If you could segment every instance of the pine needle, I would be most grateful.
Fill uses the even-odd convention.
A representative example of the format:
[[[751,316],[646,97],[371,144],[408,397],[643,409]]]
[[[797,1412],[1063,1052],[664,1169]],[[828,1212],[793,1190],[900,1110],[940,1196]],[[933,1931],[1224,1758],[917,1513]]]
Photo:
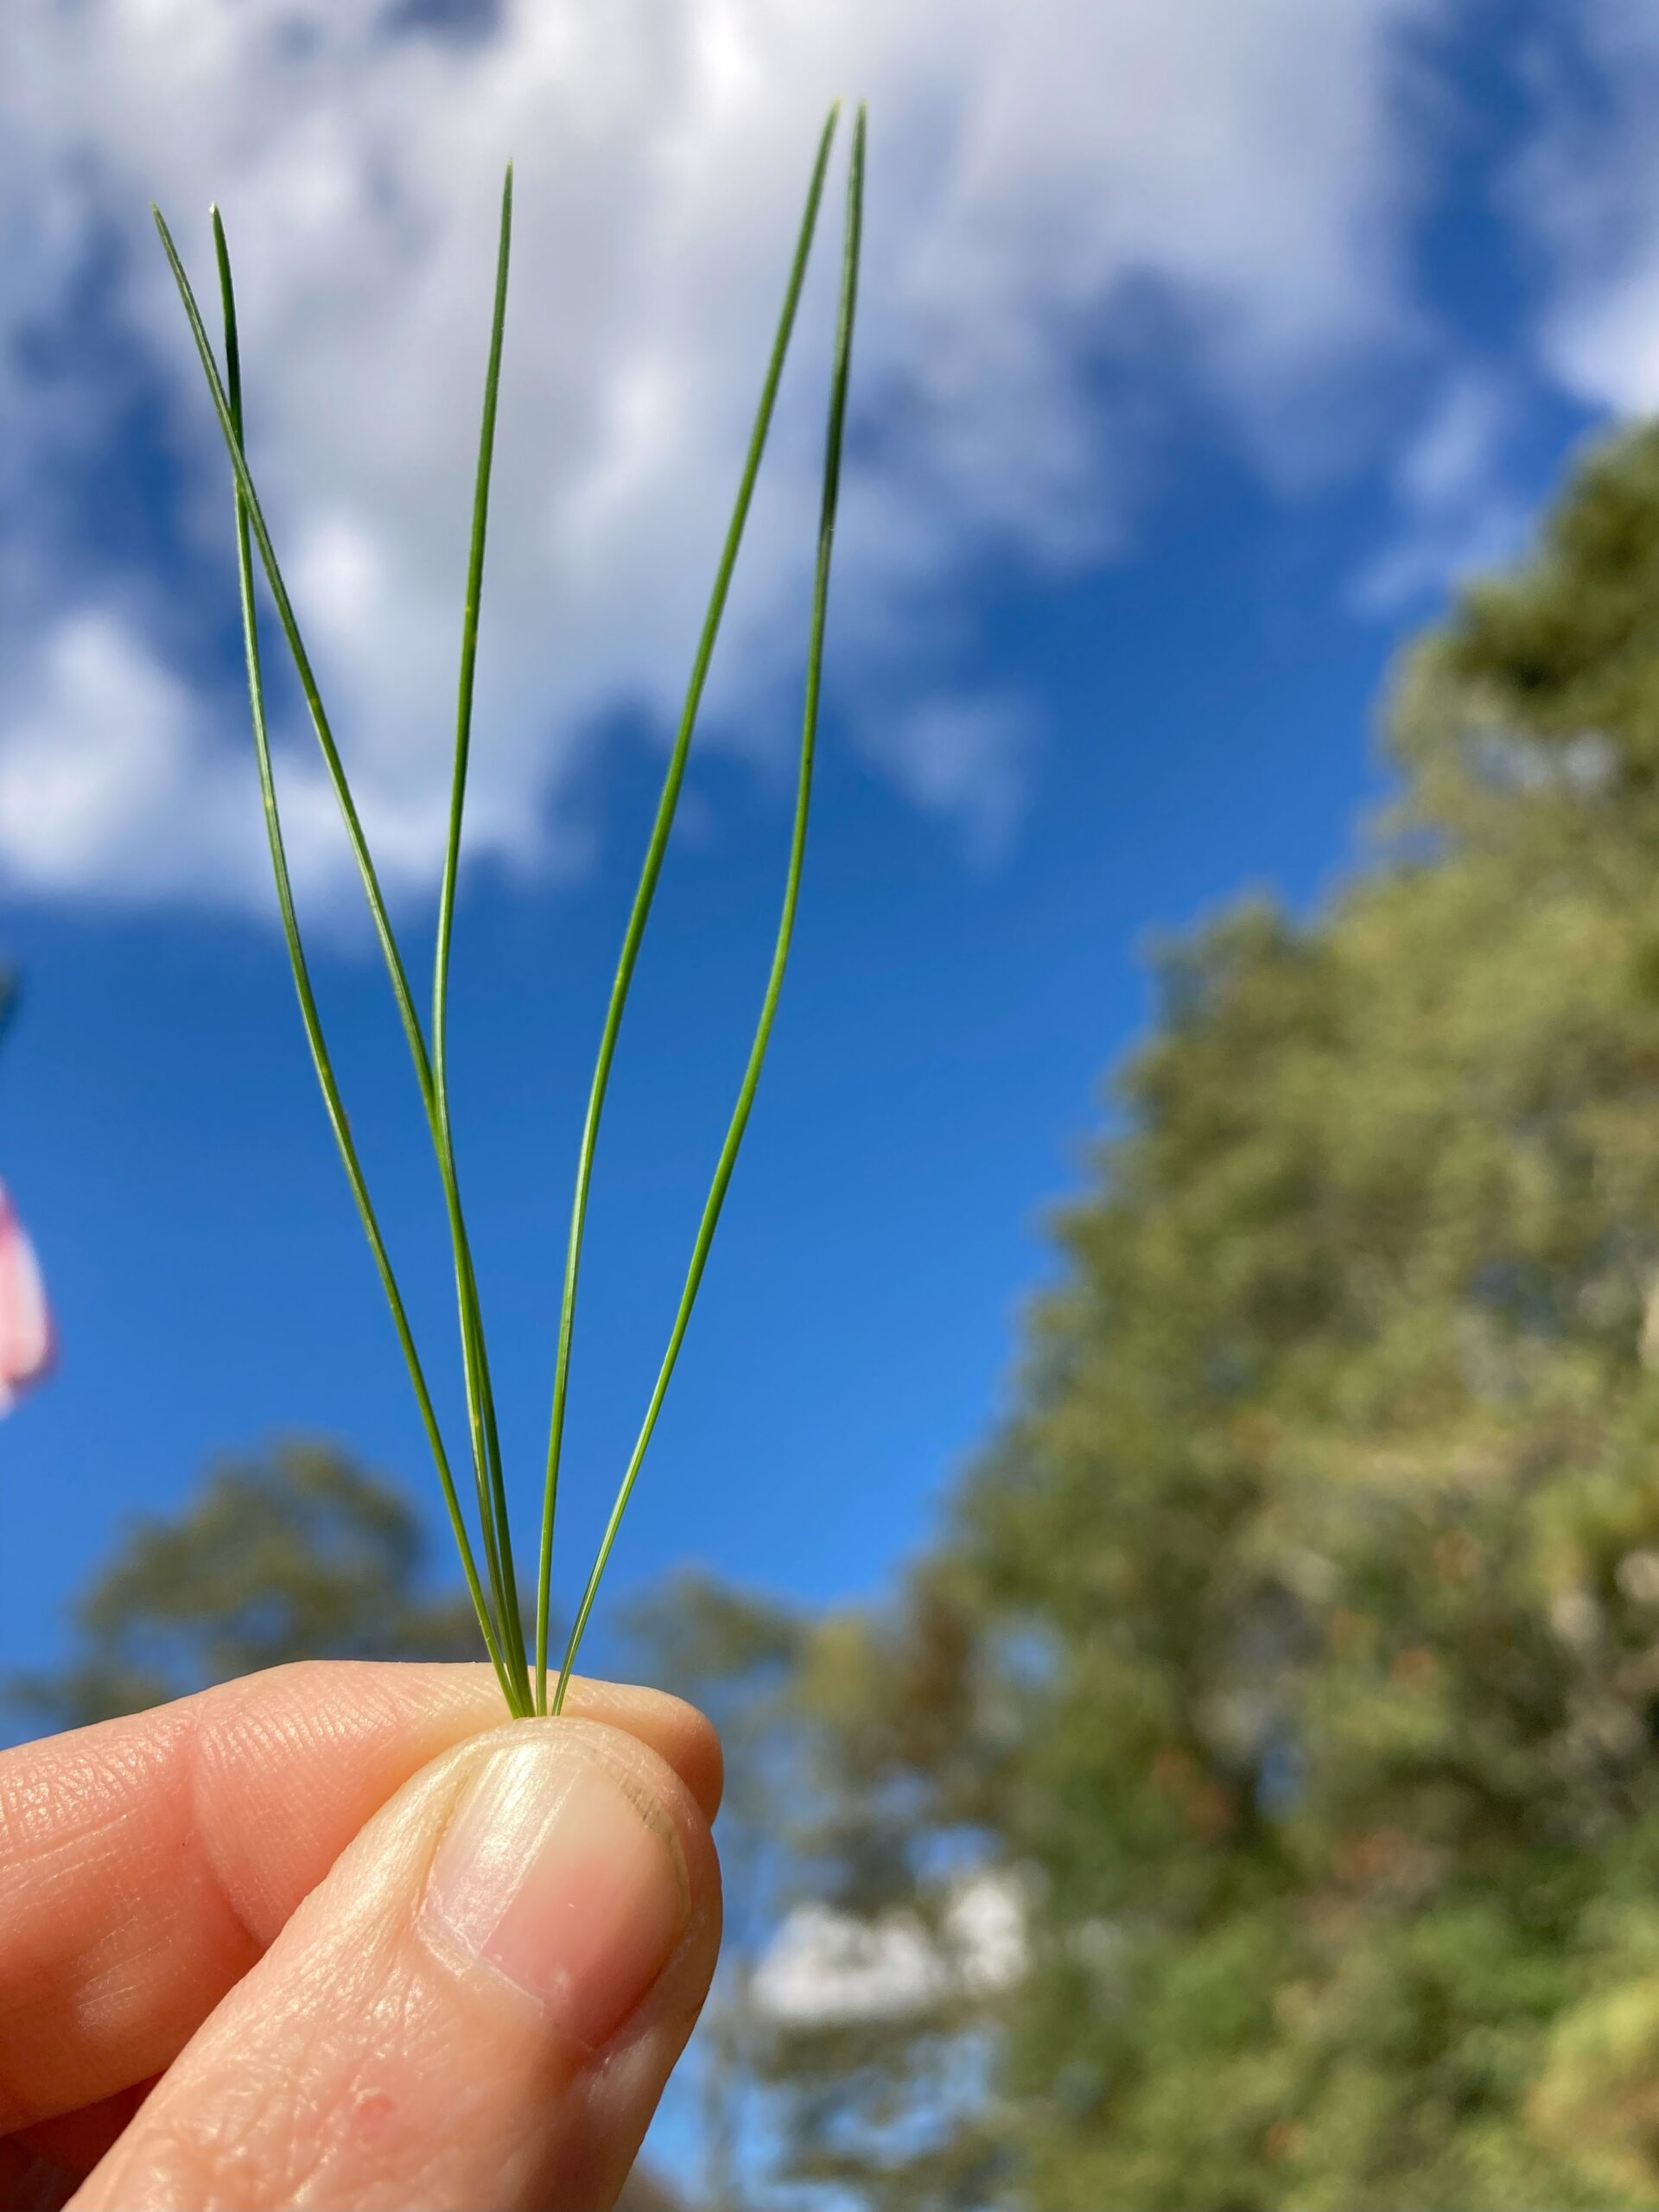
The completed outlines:
[[[568,1641],[552,1710],[562,1710],[577,1652],[679,1356],[747,1126],[772,1028],[792,938],[804,855],[820,705],[829,584],[838,499],[861,236],[866,116],[861,105],[855,120],[849,175],[841,285],[825,450],[796,800],[782,908],[761,1010],[735,1104],[703,1211],[669,1342],[633,1451],[623,1477]]]
[[[393,1321],[486,1645],[512,1713],[547,1713],[554,1528],[582,1254],[594,1156],[620,1026],[678,804],[693,735],[766,443],[810,257],[840,108],[824,124],[741,476],[703,622],[610,995],[582,1130],[565,1262],[543,1494],[533,1669],[527,1650],[513,1561],[507,1494],[481,1306],[460,1189],[450,1107],[448,1046],[449,977],[472,735],[479,630],[511,253],[513,168],[505,175],[467,575],[448,825],[439,895],[429,1046],[355,801],[245,457],[240,353],[228,245],[217,208],[212,219],[225,334],[223,378],[176,246],[159,209],[152,209],[228,454],[234,485],[238,593],[255,755],[281,923],[308,1046],[331,1128]],[[255,590],[256,551],[348,839],[406,1039],[439,1173],[453,1260],[462,1369],[484,1567],[482,1573],[398,1282],[371,1198],[327,1047],[297,918],[272,760]],[[794,814],[779,919],[757,1028],[702,1213],[664,1357],[566,1646],[550,1709],[563,1709],[575,1660],[678,1358],[748,1121],[772,1032],[798,906],[819,717],[829,581],[840,480],[861,244],[866,120],[861,106],[853,131]]]
[[[581,1259],[593,1163],[618,1035],[675,817],[696,720],[768,436],[814,236],[839,110],[838,102],[830,111],[821,135],[785,296],[734,506],[700,636],[611,990],[582,1133],[564,1273],[543,1497],[536,1637],[536,1698],[537,1711],[546,1712],[549,1637],[556,1510]]]
[[[326,1110],[389,1306],[440,1481],[468,1590],[491,1659],[511,1707],[515,1705],[514,1685],[496,1637],[440,1429],[400,1290],[369,1194],[322,1029],[295,907],[271,759],[255,599],[247,504],[238,479],[234,490],[239,599],[253,739],[264,812],[282,925],[303,1025]],[[232,270],[223,225],[216,207],[212,217],[223,310],[229,420],[238,451],[244,434],[239,351]]]

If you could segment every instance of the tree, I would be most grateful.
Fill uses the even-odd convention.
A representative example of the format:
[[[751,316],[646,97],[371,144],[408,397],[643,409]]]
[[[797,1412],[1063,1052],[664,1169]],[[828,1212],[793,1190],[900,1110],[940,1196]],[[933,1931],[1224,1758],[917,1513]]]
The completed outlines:
[[[1058,1228],[1066,1277],[1033,1318],[1014,1415],[962,1492],[895,1617],[857,1629],[845,1689],[817,1708],[826,1790],[852,1809],[849,1847],[831,1857],[844,1896],[934,1925],[965,1860],[1006,1869],[1027,1898],[1025,1971],[1001,1993],[940,1980],[931,2005],[891,2025],[882,2066],[795,2058],[794,2171],[833,2177],[868,2202],[1205,2208],[1659,2206],[1659,430],[1602,450],[1580,471],[1525,568],[1476,587],[1403,664],[1390,721],[1402,788],[1377,860],[1307,926],[1257,903],[1163,954],[1160,1024],[1118,1080],[1121,1127]],[[980,2092],[936,2094],[894,2130],[892,2084],[950,2052],[983,2060]]]
[[[250,1671],[302,1658],[472,1659],[480,1656],[475,1622],[463,1596],[428,1589],[426,1532],[402,1494],[328,1445],[289,1440],[258,1459],[229,1461],[211,1471],[187,1510],[175,1518],[144,1517],[130,1526],[119,1553],[75,1602],[75,1649],[63,1669],[16,1679],[8,1688],[13,1707],[48,1727],[72,1726],[131,1712]]]

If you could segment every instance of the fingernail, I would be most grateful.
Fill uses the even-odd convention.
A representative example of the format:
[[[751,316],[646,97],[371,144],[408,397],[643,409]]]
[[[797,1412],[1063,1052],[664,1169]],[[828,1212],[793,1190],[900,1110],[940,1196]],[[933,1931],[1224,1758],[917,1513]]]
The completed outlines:
[[[494,1753],[461,1798],[433,1862],[424,1909],[453,1942],[537,2001],[558,2026],[589,2046],[603,2043],[644,1998],[669,1960],[688,1915],[688,1889],[676,1837],[668,1816],[642,1791],[635,1795],[620,1777],[550,1732]]]

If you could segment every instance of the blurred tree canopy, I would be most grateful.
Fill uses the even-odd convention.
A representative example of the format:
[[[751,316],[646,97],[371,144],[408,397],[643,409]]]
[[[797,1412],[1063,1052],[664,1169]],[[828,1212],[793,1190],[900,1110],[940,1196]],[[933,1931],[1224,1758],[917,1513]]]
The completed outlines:
[[[368,1659],[474,1659],[480,1656],[475,1621],[463,1594],[429,1594],[425,1528],[401,1493],[329,1446],[290,1440],[262,1459],[231,1460],[213,1470],[181,1515],[136,1520],[114,1558],[75,1603],[73,1650],[62,1669],[6,1683],[7,1702],[40,1727],[73,1726],[134,1711],[260,1668],[317,1656]]]
[[[1120,1125],[1058,1228],[1066,1278],[1035,1312],[1014,1413],[890,1619],[825,1624],[800,1689],[823,1760],[823,1866],[849,1908],[943,1929],[966,1865],[1010,1869],[1027,1903],[1025,1972],[988,1995],[964,1967],[901,2015],[786,2034],[772,2061],[791,2105],[792,2167],[882,2206],[1020,2203],[1051,2209],[1659,2206],[1659,431],[1642,430],[1588,459],[1519,572],[1478,585],[1403,663],[1389,719],[1402,788],[1376,861],[1308,925],[1251,903],[1162,954],[1161,1017],[1117,1083]]]

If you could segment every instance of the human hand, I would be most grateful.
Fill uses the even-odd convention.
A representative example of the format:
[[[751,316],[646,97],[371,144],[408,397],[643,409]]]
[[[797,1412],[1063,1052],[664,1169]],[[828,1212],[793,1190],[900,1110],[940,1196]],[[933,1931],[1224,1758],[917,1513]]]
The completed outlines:
[[[264,2207],[587,2211],[612,2204],[707,1992],[720,1940],[720,1883],[709,1827],[721,1789],[719,1744],[707,1721],[678,1700],[648,1691],[574,1682],[565,1719],[507,1722],[488,1668],[320,1663],[279,1669],[149,1713],[0,1753],[0,2208],[61,2204],[102,2212],[255,2212]]]

